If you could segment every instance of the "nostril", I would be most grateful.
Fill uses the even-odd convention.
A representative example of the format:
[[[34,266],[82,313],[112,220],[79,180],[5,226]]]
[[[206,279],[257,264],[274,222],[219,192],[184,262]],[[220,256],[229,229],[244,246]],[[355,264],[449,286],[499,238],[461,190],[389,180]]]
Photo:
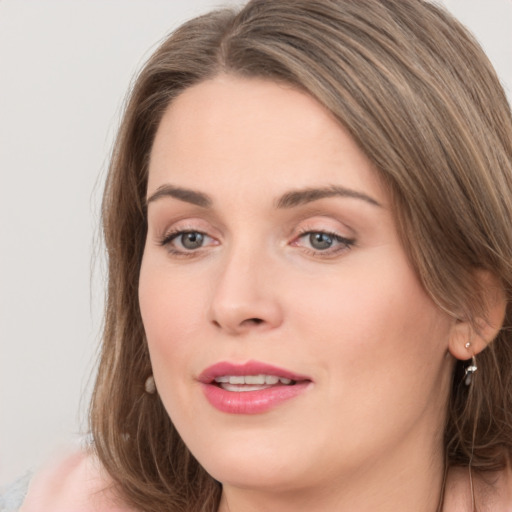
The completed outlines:
[[[249,325],[259,325],[265,322],[263,321],[265,320],[258,318],[249,318],[241,322],[240,326],[244,325],[248,326]],[[222,323],[216,320],[213,320],[213,324],[217,327],[222,328]]]

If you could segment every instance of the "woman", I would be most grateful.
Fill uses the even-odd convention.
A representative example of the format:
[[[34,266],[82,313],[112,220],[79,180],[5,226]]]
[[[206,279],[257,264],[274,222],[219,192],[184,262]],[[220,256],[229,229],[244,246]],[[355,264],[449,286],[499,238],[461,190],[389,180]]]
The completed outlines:
[[[446,12],[422,0],[254,0],[238,13],[219,11],[190,21],[173,34],[150,59],[134,86],[115,149],[103,202],[104,233],[109,256],[109,284],[103,351],[90,414],[94,443],[88,455],[78,455],[34,482],[23,510],[114,510],[174,511],[305,510],[410,511],[509,510],[512,506],[509,456],[511,448],[510,345],[512,262],[512,120],[506,98],[490,64],[471,36]]]

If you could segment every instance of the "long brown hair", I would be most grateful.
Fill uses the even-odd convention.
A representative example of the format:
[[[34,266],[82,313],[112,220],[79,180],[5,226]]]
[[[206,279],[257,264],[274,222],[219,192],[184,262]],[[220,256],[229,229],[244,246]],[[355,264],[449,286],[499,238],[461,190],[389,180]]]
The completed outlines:
[[[286,82],[310,94],[331,111],[367,155],[389,187],[394,200],[396,221],[411,261],[426,290],[441,308],[472,321],[485,312],[475,269],[489,270],[503,286],[508,300],[505,324],[494,341],[478,358],[479,371],[470,388],[461,385],[464,362],[456,363],[445,434],[445,446],[449,464],[471,464],[476,471],[504,468],[512,446],[512,168],[512,120],[508,102],[491,65],[472,35],[445,11],[423,0],[254,0],[238,12],[223,9],[192,20],[173,33],[149,59],[133,87],[115,146],[103,200],[103,227],[108,256],[108,293],[102,355],[91,407],[91,425],[97,454],[126,502],[144,511],[216,511],[221,489],[192,456],[174,428],[159,398],[144,393],[144,381],[152,373],[138,302],[138,279],[146,232],[145,198],[149,156],[155,134],[164,110],[184,89],[221,73]]]

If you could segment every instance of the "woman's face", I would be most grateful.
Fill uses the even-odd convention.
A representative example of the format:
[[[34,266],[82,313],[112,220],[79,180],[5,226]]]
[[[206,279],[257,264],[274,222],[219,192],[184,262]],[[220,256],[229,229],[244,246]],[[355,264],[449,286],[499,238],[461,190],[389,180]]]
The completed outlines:
[[[170,105],[158,129],[150,158],[148,192],[148,233],[140,276],[140,305],[158,392],[175,426],[194,455],[212,476],[228,486],[278,490],[369,477],[373,472],[400,468],[397,478],[411,464],[427,460],[442,446],[442,426],[452,364],[446,352],[454,321],[434,305],[421,286],[400,243],[387,194],[371,164],[345,130],[313,98],[284,85],[266,81],[222,76],[188,89]]]

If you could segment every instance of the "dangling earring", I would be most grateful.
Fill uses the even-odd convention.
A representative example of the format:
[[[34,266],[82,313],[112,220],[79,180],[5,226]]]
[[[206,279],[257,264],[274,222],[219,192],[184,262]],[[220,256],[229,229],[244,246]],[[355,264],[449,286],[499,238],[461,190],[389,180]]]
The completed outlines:
[[[146,393],[150,394],[154,394],[156,392],[156,388],[155,381],[153,375],[152,375],[148,377],[145,382],[145,389]]]
[[[474,374],[475,374],[478,369],[475,358],[473,355],[471,364],[466,367],[465,372],[465,378],[464,382],[466,386],[468,386],[472,384]]]

